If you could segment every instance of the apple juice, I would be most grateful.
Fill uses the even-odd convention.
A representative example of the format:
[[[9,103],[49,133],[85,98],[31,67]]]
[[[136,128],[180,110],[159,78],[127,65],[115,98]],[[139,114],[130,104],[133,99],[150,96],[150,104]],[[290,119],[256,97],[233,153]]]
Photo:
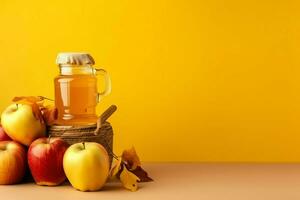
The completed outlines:
[[[77,74],[73,75],[69,75],[59,76],[55,78],[55,105],[58,110],[58,115],[57,124],[87,124],[96,123],[97,119],[95,108],[96,108],[98,96],[97,87],[97,80],[96,76],[92,75],[84,74]]]
[[[103,69],[94,67],[95,62],[91,55],[87,53],[73,52],[69,53],[59,53],[56,62],[60,71],[59,75],[54,79],[55,91],[55,105],[58,111],[58,117],[54,124],[63,125],[80,125],[93,124],[97,123],[96,107],[101,98],[109,94],[111,90],[111,84],[109,74]],[[99,87],[104,89],[98,92],[97,79],[100,75],[104,80],[104,84],[100,84]]]

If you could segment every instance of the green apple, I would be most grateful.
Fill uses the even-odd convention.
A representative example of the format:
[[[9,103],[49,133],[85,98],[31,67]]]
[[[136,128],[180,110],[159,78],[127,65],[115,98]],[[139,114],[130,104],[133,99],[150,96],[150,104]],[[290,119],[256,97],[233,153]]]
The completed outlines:
[[[3,112],[1,116],[1,123],[3,128],[10,138],[23,144],[27,146],[28,146],[32,143],[31,142],[40,137],[41,137],[45,136],[46,132],[46,128],[45,123],[42,122],[38,119],[36,119],[33,113],[32,108],[30,105],[24,104],[12,104],[6,108]]]
[[[64,155],[63,162],[63,167],[66,175],[72,186],[76,189],[83,191],[95,191],[101,189],[105,183],[108,177],[109,171],[109,157],[107,152],[103,146],[97,143],[93,142],[86,142],[84,143],[77,143],[70,146],[67,150]]]

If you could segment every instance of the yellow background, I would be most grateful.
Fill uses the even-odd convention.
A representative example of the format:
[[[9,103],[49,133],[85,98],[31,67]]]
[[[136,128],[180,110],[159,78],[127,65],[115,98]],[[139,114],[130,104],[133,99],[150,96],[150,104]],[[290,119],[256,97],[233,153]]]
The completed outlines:
[[[99,113],[111,104],[116,104],[119,109],[110,120],[113,124],[115,132],[115,149],[116,153],[133,144],[144,161],[218,161],[291,162],[300,161],[300,45],[299,38],[300,24],[299,3],[295,1],[284,1],[264,0],[260,1],[218,0],[207,1],[201,0],[159,0],[147,1],[133,0],[129,1],[109,0],[71,0],[31,1],[1,0],[0,5],[0,107],[2,111],[14,96],[27,95],[43,95],[53,98],[53,78],[59,73],[54,61],[58,52],[69,51],[86,51],[92,54],[98,66],[102,66],[109,71],[113,85],[112,94],[103,100],[99,108]]]

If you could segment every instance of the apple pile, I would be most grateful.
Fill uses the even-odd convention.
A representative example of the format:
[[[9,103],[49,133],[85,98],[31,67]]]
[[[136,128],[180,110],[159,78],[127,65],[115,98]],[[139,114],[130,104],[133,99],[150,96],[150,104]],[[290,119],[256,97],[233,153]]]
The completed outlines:
[[[49,107],[43,106],[44,97],[17,97],[13,99],[13,103],[4,110],[1,116],[0,137],[0,185],[14,184],[19,183],[23,180],[28,167],[36,185],[55,186],[62,184],[67,178],[75,189],[82,191],[95,191],[101,189],[107,180],[115,178],[119,179],[125,188],[133,191],[137,191],[137,182],[147,182],[152,180],[145,171],[141,168],[141,164],[134,148],[124,151],[121,158],[113,154],[116,161],[110,170],[109,155],[103,146],[97,143],[91,142],[76,143],[70,146],[60,138],[47,137],[46,125],[51,125],[56,118],[57,112],[53,107]]]
[[[14,184],[19,183],[23,180],[28,167],[35,182],[37,185],[54,186],[59,185],[68,179],[73,187],[82,191],[92,191],[99,190],[105,183],[109,174],[109,157],[107,152],[103,146],[97,143],[89,142],[74,144],[70,146],[60,138],[47,137],[46,126],[51,118],[51,111],[45,107],[41,106],[42,97],[19,97],[12,100],[15,102],[6,108],[1,115],[0,138],[0,185]]]

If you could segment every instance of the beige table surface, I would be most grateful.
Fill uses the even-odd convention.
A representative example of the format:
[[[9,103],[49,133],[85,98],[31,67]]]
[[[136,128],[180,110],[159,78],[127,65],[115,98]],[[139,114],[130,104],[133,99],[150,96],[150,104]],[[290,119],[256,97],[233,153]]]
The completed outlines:
[[[102,191],[94,192],[80,192],[75,190],[67,183],[61,186],[55,187],[36,186],[35,184],[30,183],[8,186],[0,186],[0,200],[13,200],[17,199],[34,200],[70,200],[84,199],[93,200],[105,200],[114,199],[123,200],[165,199],[174,200],[178,199],[221,200],[241,200],[245,199],[280,200],[300,200],[300,164],[204,164],[190,163],[180,164],[176,163],[158,164],[144,164],[144,167],[156,181],[153,182],[140,184],[140,189],[136,192],[131,192],[124,189],[117,183],[109,183],[104,187]]]

